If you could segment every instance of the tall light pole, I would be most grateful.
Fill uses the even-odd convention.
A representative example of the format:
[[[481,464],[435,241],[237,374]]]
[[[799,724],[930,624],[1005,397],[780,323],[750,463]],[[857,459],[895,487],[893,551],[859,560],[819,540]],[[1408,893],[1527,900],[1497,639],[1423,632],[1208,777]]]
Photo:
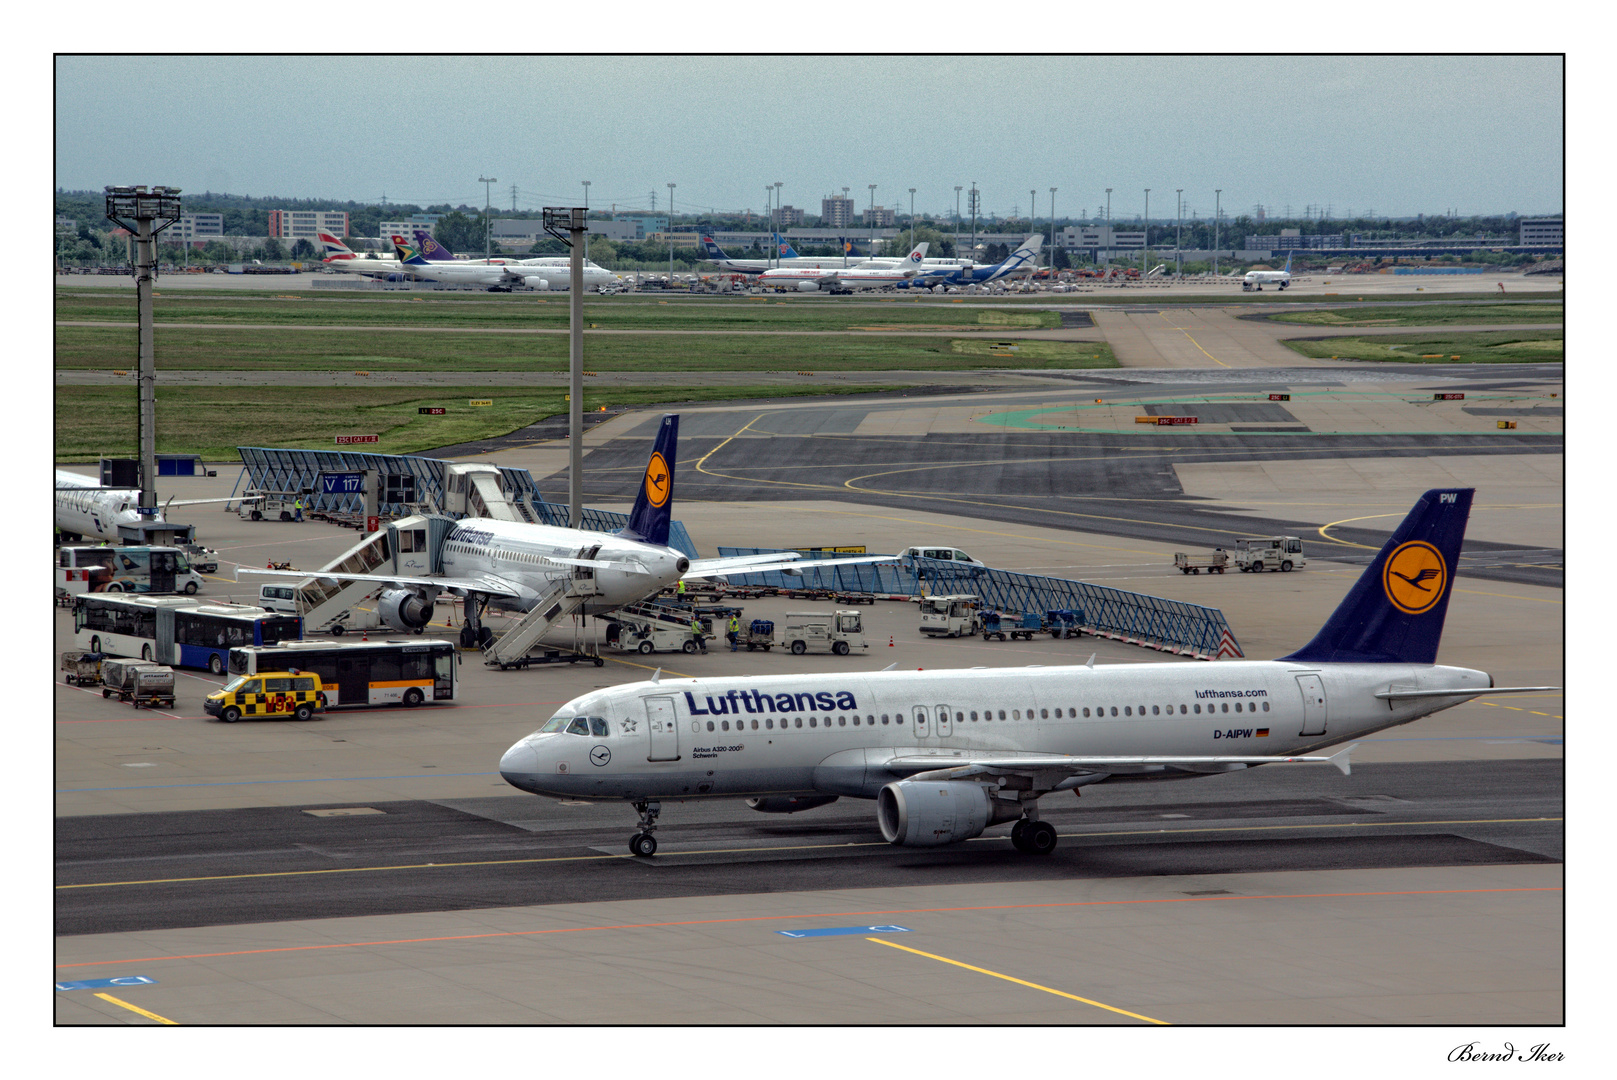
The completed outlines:
[[[963,185],[955,185],[954,189],[956,193],[957,201],[955,220],[954,253],[954,257],[958,260],[960,256],[958,249],[958,243],[960,227],[960,199]]]
[[[569,528],[580,528],[582,517],[582,464],[583,366],[582,351],[583,307],[583,270],[582,237],[587,234],[587,211],[581,207],[545,207],[541,222],[546,232],[568,246],[570,254],[569,341]]]
[[[772,266],[776,265],[774,261],[776,250],[773,240],[772,232],[773,218],[773,190],[771,185],[766,184],[765,191],[766,196],[763,220],[767,231],[771,232],[769,247],[764,249],[766,257],[766,264]]]
[[[1214,257],[1214,266],[1215,278],[1219,272],[1218,247],[1219,249],[1219,220],[1221,212],[1219,208],[1220,205],[1221,189],[1215,189],[1215,234]]]
[[[1182,189],[1176,189],[1176,277],[1182,277]]]
[[[668,182],[667,186],[669,190],[668,209],[669,220],[668,225],[670,266],[669,285],[672,286],[674,282],[673,231],[673,193],[676,186],[675,182]]]
[[[969,191],[973,218],[971,236],[971,259],[975,263],[975,256],[978,211],[979,211],[980,194],[973,179]]]
[[[1145,239],[1142,251],[1142,264],[1141,270],[1142,281],[1148,272],[1149,226],[1149,198],[1150,188],[1145,188],[1145,217],[1144,221],[1145,229]]]
[[[878,185],[873,183],[868,185],[870,196],[870,207],[867,213],[867,226],[870,234],[869,241],[871,254],[874,255],[875,231],[874,202],[874,193]]]
[[[591,185],[591,181],[585,180],[581,182],[584,189],[584,208],[586,222],[588,215],[588,190]],[[586,227],[583,239],[583,257],[587,262],[588,256],[588,232]]]
[[[1053,186],[1049,188],[1051,198],[1050,203],[1050,212],[1051,216],[1050,231],[1050,266],[1054,270],[1054,230],[1055,224],[1054,199],[1057,189]]]
[[[491,203],[491,184],[499,181],[495,178],[487,178],[480,176],[477,182],[484,182],[486,186],[485,221],[485,259],[491,257],[491,215],[490,211]]]
[[[144,516],[156,512],[155,411],[155,372],[153,287],[157,266],[156,235],[179,220],[181,216],[180,188],[156,186],[149,191],[142,186],[109,186],[105,188],[107,217],[135,235],[136,241],[134,267],[137,295],[137,443],[140,460],[140,493],[137,506]]]
[[[782,231],[782,240],[784,231],[783,208],[781,200],[781,190],[784,182],[776,181],[773,185],[775,192],[775,210],[777,217],[776,227]],[[778,266],[781,257],[779,243],[776,246]]]
[[[915,244],[915,229],[914,196],[917,189],[913,187],[908,189],[910,197],[911,238],[911,248],[913,251]]]

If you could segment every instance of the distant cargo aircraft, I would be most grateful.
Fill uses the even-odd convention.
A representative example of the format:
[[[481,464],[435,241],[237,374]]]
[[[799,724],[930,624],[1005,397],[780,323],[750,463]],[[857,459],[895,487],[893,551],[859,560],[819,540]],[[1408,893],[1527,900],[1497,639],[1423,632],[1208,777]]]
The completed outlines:
[[[1243,291],[1261,291],[1264,284],[1275,284],[1279,290],[1283,290],[1290,284],[1292,256],[1289,252],[1284,266],[1280,271],[1253,270],[1246,273],[1242,281]]]
[[[1316,752],[1491,694],[1548,691],[1555,687],[1496,687],[1485,671],[1436,664],[1439,642],[1474,490],[1432,489],[1422,496],[1319,632],[1306,645],[1277,660],[1052,666],[653,679],[594,690],[567,702],[537,731],[508,748],[500,762],[501,775],[516,788],[557,799],[622,800],[637,809],[641,821],[628,846],[637,857],[655,854],[654,830],[662,801],[744,797],[756,811],[784,813],[810,809],[846,796],[874,800],[877,827],[889,843],[930,848],[972,839],[996,824],[1011,822],[1010,843],[1024,853],[1047,854],[1057,846],[1057,830],[1039,817],[1041,797],[1104,782],[1183,780],[1276,763],[1320,762],[1349,773],[1351,744],[1327,757]]]
[[[1031,272],[1037,265],[1037,255],[1042,243],[1042,234],[1034,234],[1005,259],[995,264],[969,264],[951,267],[923,268],[923,274],[906,283],[909,288],[955,286],[988,283],[1018,274]]]

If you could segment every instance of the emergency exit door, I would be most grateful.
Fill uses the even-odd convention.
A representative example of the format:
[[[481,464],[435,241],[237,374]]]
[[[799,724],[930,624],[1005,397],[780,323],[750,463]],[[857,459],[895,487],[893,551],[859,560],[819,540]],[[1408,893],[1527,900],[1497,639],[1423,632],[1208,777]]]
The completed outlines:
[[[1326,732],[1328,715],[1327,702],[1321,678],[1317,675],[1299,675],[1297,680],[1303,701],[1303,724],[1300,735],[1320,735]]]
[[[648,761],[679,760],[678,736],[673,697],[653,697],[645,699],[650,745]]]

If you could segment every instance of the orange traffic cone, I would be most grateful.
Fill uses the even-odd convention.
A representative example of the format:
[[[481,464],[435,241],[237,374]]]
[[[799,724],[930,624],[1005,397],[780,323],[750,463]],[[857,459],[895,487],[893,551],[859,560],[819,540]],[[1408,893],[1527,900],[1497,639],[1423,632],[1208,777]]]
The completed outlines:
[[[890,634],[889,647],[895,647],[894,638]]]

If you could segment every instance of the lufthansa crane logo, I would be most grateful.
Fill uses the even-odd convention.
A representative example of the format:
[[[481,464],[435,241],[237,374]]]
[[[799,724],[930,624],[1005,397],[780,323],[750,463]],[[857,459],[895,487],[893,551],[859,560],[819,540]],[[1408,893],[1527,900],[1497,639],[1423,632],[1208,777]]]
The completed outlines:
[[[1400,546],[1388,557],[1383,570],[1383,585],[1386,596],[1397,609],[1410,615],[1420,615],[1431,609],[1443,596],[1448,582],[1448,571],[1442,555],[1433,545],[1422,541],[1411,541]]]
[[[663,507],[668,500],[671,492],[671,479],[666,462],[660,452],[654,452],[648,464],[643,481],[644,492],[650,505],[657,508]]]

